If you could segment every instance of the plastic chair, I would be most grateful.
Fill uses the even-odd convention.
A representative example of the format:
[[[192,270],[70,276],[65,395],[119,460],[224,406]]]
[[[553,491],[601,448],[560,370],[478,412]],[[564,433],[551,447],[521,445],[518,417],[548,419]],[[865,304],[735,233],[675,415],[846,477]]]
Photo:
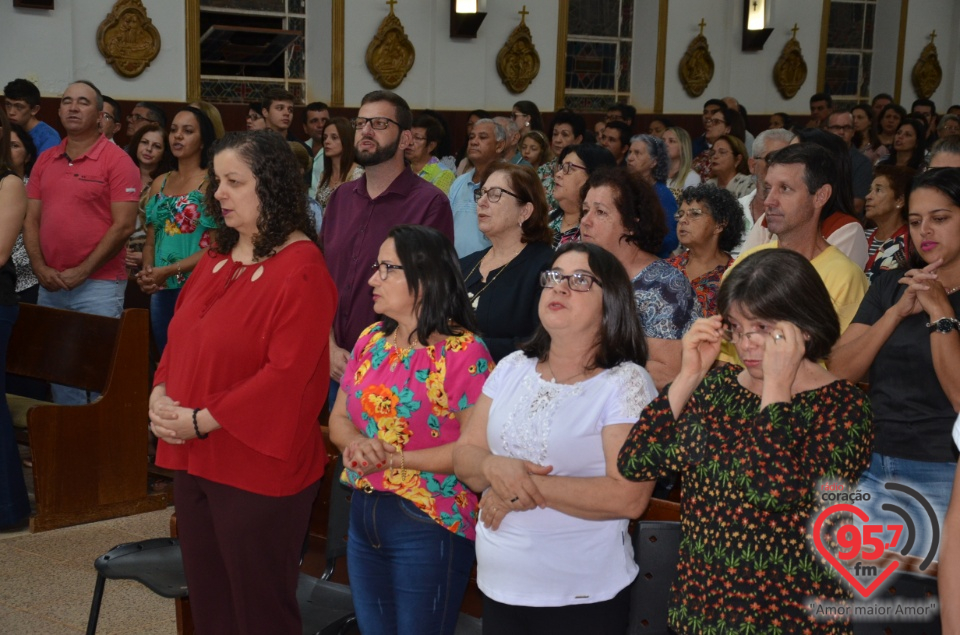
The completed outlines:
[[[680,522],[643,520],[637,522],[633,538],[635,560],[641,569],[631,587],[631,606],[627,635],[667,635],[672,632],[667,627],[667,610],[671,587],[676,577],[681,533]]]
[[[326,549],[326,567],[320,579],[301,572],[298,583],[297,598],[300,608],[304,635],[345,635],[356,631],[351,592],[347,585],[330,582],[336,559],[346,554],[347,530],[349,522],[349,502],[352,491],[339,483],[342,461],[337,459],[332,478]],[[156,593],[167,598],[182,598],[188,595],[179,540],[171,538],[159,538],[138,542],[118,545],[97,559],[94,564],[98,573],[86,634],[95,635],[106,579],[131,579],[140,582]]]

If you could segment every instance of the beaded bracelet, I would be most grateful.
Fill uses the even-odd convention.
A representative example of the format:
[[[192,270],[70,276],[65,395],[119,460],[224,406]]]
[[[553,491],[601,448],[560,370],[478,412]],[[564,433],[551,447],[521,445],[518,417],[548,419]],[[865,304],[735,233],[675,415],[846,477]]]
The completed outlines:
[[[201,433],[198,426],[197,415],[200,410],[201,409],[197,408],[193,410],[192,418],[193,424],[197,439],[204,440],[209,436],[209,433]]]

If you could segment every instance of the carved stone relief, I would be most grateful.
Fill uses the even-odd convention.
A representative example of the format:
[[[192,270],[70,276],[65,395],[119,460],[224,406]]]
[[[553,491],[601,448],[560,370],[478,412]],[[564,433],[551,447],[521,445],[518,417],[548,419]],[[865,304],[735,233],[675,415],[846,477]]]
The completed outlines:
[[[518,12],[521,16],[521,22],[512,32],[497,56],[497,69],[499,76],[510,92],[515,94],[524,92],[539,72],[540,66],[540,59],[532,39],[532,35],[525,23],[525,16],[529,13],[524,5],[522,10]]]
[[[680,62],[679,71],[681,82],[688,95],[692,97],[699,97],[704,91],[712,79],[715,68],[714,62],[710,53],[708,43],[703,34],[706,23],[701,18],[699,35],[692,40]]]
[[[413,65],[415,58],[415,49],[406,34],[400,21],[395,14],[393,6],[397,0],[388,0],[387,3],[390,7],[390,13],[381,23],[376,34],[366,50],[366,64],[374,78],[381,86],[387,89],[394,89],[399,86]]]
[[[787,99],[793,98],[798,92],[807,78],[807,66],[802,54],[800,45],[795,34],[799,30],[796,23],[792,30],[793,36],[785,45],[774,67],[773,75],[775,85],[782,96]]]
[[[912,82],[918,97],[927,99],[931,97],[939,86],[942,80],[942,70],[938,58],[938,54],[934,42],[937,33],[935,30],[929,35],[930,41],[924,48],[912,71]]]
[[[97,43],[100,52],[117,73],[124,77],[131,78],[139,76],[158,55],[161,44],[160,34],[146,13],[146,9],[140,0],[118,0],[111,11],[100,25],[97,32]]]

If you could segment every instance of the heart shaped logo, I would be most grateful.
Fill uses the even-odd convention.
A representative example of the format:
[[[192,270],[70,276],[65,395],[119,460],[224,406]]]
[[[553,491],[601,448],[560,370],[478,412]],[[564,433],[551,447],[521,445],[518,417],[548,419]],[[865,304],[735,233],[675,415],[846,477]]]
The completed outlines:
[[[866,523],[870,520],[866,512],[850,504],[836,504],[822,511],[817,518],[814,525],[814,542],[817,549],[820,553],[836,570],[862,597],[867,598],[891,575],[898,569],[901,563],[897,560],[891,561],[868,586],[864,586],[856,576],[838,560],[836,556],[827,549],[822,540],[822,527],[827,517],[840,512],[847,512],[853,514]],[[851,558],[856,555],[851,554]]]

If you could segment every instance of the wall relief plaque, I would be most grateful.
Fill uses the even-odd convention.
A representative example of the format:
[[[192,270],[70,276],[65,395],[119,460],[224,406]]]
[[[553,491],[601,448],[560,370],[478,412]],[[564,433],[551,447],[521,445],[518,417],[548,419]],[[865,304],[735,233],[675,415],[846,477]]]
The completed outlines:
[[[924,48],[912,71],[912,82],[917,95],[921,98],[929,99],[938,88],[942,80],[942,70],[938,58],[938,54],[934,42],[937,33],[935,30],[929,35],[930,41]]]
[[[786,43],[774,67],[774,82],[781,95],[787,99],[793,98],[798,92],[807,78],[807,66],[802,54],[800,45],[795,34],[799,30],[796,23],[792,30],[793,34],[792,38]]]
[[[374,78],[383,88],[394,89],[399,86],[413,65],[415,58],[415,49],[408,38],[400,21],[394,13],[394,5],[398,0],[386,0],[390,8],[390,13],[381,23],[376,34],[366,50],[366,64]]]
[[[498,54],[497,59],[497,71],[502,81],[511,93],[523,93],[540,71],[540,59],[532,39],[532,35],[525,23],[525,16],[529,14],[524,4],[522,10],[518,12],[521,16],[521,22],[512,32]]]
[[[699,97],[704,91],[712,79],[715,68],[714,62],[710,53],[707,40],[703,34],[706,23],[701,18],[699,35],[692,40],[680,62],[679,71],[681,82],[688,95],[692,97]]]
[[[124,77],[131,78],[139,76],[158,55],[161,44],[160,34],[146,13],[146,9],[140,0],[118,0],[111,11],[100,25],[97,32],[97,43],[100,52],[117,73]]]

